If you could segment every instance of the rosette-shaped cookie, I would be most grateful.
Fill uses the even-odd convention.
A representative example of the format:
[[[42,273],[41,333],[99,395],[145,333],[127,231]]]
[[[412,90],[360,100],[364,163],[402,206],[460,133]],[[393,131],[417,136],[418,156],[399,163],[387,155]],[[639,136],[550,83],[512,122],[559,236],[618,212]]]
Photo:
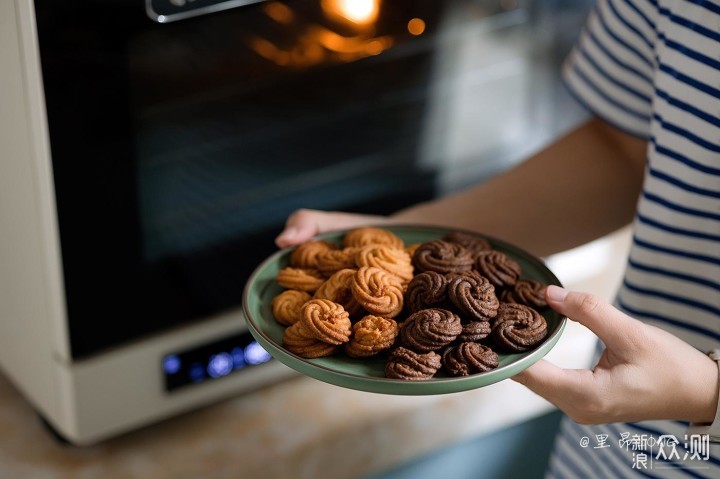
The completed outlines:
[[[445,276],[434,271],[429,271],[415,275],[406,288],[405,300],[408,310],[412,313],[435,306],[443,304],[447,299],[447,280]]]
[[[316,240],[318,241],[309,241],[298,246],[291,252],[289,263],[291,267],[310,269],[317,269],[318,262],[317,257],[321,254],[331,250],[335,250],[339,249],[338,245],[327,241]]]
[[[543,308],[548,306],[545,298],[545,293],[547,286],[538,280],[533,280],[519,279],[515,284],[513,288],[505,291],[502,298],[503,302],[523,304],[535,308]]]
[[[486,372],[498,367],[498,354],[487,346],[472,342],[463,342],[456,346],[449,347],[443,352],[442,359],[443,364],[447,372],[453,376],[465,376],[476,373]]]
[[[429,379],[434,376],[441,366],[441,356],[434,352],[429,352],[425,354],[420,354],[403,347],[397,347],[390,355],[385,368],[385,376],[389,378],[407,380],[424,380]]]
[[[289,351],[303,358],[314,358],[332,355],[338,350],[339,346],[318,341],[300,320],[289,327],[285,329],[282,341],[285,348]]]
[[[346,247],[361,247],[373,244],[382,245],[386,245],[398,249],[404,248],[404,244],[401,238],[390,231],[374,227],[361,227],[352,230],[346,233],[343,239],[343,245]]]
[[[305,291],[291,290],[286,290],[273,298],[271,305],[273,315],[277,322],[288,327],[298,321],[301,317],[302,306],[313,297]]]
[[[345,345],[345,352],[351,357],[367,357],[375,355],[381,351],[389,348],[393,345],[398,334],[398,325],[393,319],[378,317],[380,316],[367,315],[352,326],[352,333],[350,342]]]
[[[433,240],[421,244],[416,250],[412,258],[412,262],[417,272],[434,271],[443,274],[467,271],[472,268],[474,261],[472,254],[461,245],[441,240]]]
[[[276,282],[284,288],[310,292],[315,292],[326,279],[317,270],[289,267],[285,267],[279,271],[276,278]]]
[[[461,273],[448,275],[448,296],[451,301],[466,318],[471,320],[488,321],[496,315],[500,303],[495,293],[495,287],[490,283],[488,279],[475,271],[469,271]]]
[[[457,338],[458,341],[465,342],[470,342],[479,341],[490,335],[491,331],[491,324],[487,321],[472,321],[462,325],[462,332]]]
[[[376,267],[389,272],[400,278],[402,282],[406,283],[413,279],[413,267],[411,263],[411,258],[404,249],[396,249],[388,246],[380,245],[370,245],[360,248],[355,254],[355,262],[358,267]]]
[[[400,331],[400,339],[403,346],[418,352],[426,352],[440,349],[455,340],[462,332],[462,326],[460,318],[451,311],[438,308],[428,308],[412,314],[403,322]]]
[[[329,300],[319,299],[313,299],[304,304],[302,311],[302,316],[299,322],[303,324],[305,330],[309,332],[315,338],[326,343],[337,345],[348,342],[352,333],[349,315],[342,306]]]
[[[454,231],[445,235],[442,239],[449,242],[459,244],[463,246],[475,256],[482,252],[491,250],[492,247],[488,240],[478,235],[459,231]]]
[[[336,272],[342,269],[354,269],[356,266],[354,258],[357,251],[357,248],[342,248],[344,249],[331,250],[318,254],[317,259],[317,269],[326,277],[330,277]]]
[[[362,308],[352,295],[351,287],[356,270],[347,268],[338,271],[330,277],[318,288],[313,297],[315,299],[326,299],[332,301],[341,305],[351,316],[361,312]]]
[[[528,306],[502,302],[492,326],[491,337],[498,346],[507,351],[514,352],[521,352],[526,351],[542,341],[547,336],[547,324],[545,318],[535,310]]]
[[[356,272],[351,286],[353,295],[359,304],[365,309],[373,314],[388,318],[392,318],[398,315],[402,310],[404,302],[403,291],[403,287],[399,278],[384,270],[374,267],[361,267]]]
[[[497,288],[505,288],[514,286],[521,274],[521,268],[519,264],[504,253],[494,250],[477,255],[475,263],[475,269],[484,276]]]

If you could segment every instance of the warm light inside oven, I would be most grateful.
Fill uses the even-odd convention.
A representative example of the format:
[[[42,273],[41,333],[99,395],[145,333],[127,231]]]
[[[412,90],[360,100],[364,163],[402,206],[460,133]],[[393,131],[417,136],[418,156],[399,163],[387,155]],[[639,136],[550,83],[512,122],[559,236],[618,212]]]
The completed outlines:
[[[373,24],[377,19],[380,7],[380,0],[322,0],[321,5],[325,13],[329,16],[349,22],[359,26],[365,26]]]

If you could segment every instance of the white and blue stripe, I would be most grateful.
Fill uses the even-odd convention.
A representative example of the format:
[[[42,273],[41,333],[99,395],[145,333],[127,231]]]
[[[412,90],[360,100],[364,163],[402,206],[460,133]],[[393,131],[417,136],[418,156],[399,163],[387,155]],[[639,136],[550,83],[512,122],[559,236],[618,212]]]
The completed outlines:
[[[646,175],[635,218],[633,241],[624,279],[615,304],[632,316],[667,330],[701,350],[720,347],[720,0],[599,0],[588,19],[586,27],[564,67],[564,78],[571,93],[594,114],[624,131],[648,140]],[[711,457],[706,461],[682,464],[676,461],[656,463],[647,470],[632,469],[634,451],[618,447],[619,434],[675,435],[682,443],[687,425],[676,421],[654,421],[639,423],[583,426],[565,419],[551,460],[549,476],[561,478],[592,477],[653,477],[720,478],[720,446],[713,444]],[[580,446],[581,437],[593,438],[607,433],[611,447],[600,449]]]

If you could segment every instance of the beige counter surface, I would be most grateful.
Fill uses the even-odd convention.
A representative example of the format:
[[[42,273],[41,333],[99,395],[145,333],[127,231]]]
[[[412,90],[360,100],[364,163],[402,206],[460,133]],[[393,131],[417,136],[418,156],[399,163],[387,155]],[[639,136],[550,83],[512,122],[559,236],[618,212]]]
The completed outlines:
[[[440,396],[407,397],[382,395],[348,390],[305,377],[298,377],[249,394],[233,398],[145,428],[91,447],[79,448],[61,445],[50,436],[31,407],[4,377],[0,376],[0,479],[146,479],[213,479],[248,478],[317,479],[356,478],[388,468],[436,449],[465,439],[492,432],[551,410],[549,404],[517,383],[507,380],[482,389]],[[570,321],[566,332],[546,359],[565,367],[585,367],[590,357],[595,337],[582,326]],[[611,295],[617,274],[608,285],[593,285],[580,278],[573,285]]]

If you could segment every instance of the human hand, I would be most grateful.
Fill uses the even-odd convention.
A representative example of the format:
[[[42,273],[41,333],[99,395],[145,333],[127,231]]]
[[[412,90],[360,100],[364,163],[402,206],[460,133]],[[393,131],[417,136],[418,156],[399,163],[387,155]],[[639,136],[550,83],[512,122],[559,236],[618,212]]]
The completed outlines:
[[[382,216],[337,212],[331,212],[307,209],[299,209],[291,214],[286,221],[285,228],[275,240],[277,246],[283,248],[303,243],[319,233],[339,229],[350,228],[366,224],[380,224],[390,222],[389,218]]]
[[[602,340],[606,347],[598,363],[592,371],[563,369],[542,360],[512,378],[557,406],[578,423],[592,424],[660,419],[686,420],[692,422],[712,422],[718,402],[718,370],[716,364],[704,354],[668,332],[634,319],[591,294],[568,291],[555,286],[548,286],[546,295],[548,303],[553,309],[586,326]]]

